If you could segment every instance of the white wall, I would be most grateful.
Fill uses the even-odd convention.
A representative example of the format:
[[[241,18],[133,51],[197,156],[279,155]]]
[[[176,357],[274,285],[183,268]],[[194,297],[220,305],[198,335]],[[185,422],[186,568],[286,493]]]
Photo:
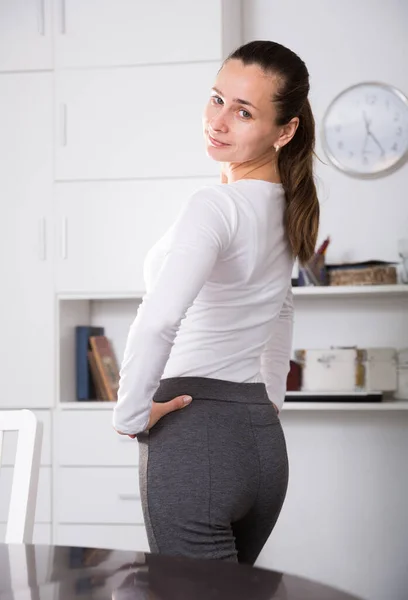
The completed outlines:
[[[306,412],[283,411],[282,419],[287,441],[291,467],[288,494],[280,519],[257,564],[312,578],[336,586],[370,600],[405,600],[408,596],[408,473],[406,463],[408,452],[408,417],[407,413]],[[329,101],[347,86],[367,80],[376,80],[395,85],[408,95],[408,69],[404,58],[408,53],[408,1],[393,0],[386,3],[377,0],[307,0],[244,0],[244,40],[269,39],[284,44],[299,54],[307,64],[311,77],[311,100],[317,123],[317,154],[327,163],[320,141],[322,118]],[[332,236],[328,262],[372,259],[397,260],[396,240],[408,234],[408,164],[389,176],[369,182],[345,176],[330,166],[317,162],[322,215],[320,237]],[[327,300],[296,298],[296,310],[294,347],[321,347],[335,345],[408,346],[407,302],[403,299],[347,299]]]
[[[317,123],[318,136],[317,153],[322,160],[327,162],[320,143],[320,126],[323,115],[330,101],[347,86],[369,80],[392,84],[408,95],[408,70],[406,60],[408,53],[408,2],[404,0],[344,0],[340,2],[336,0],[244,0],[244,41],[255,39],[270,39],[289,47],[305,61],[311,76],[311,100]],[[332,235],[332,242],[328,254],[328,261],[379,259],[397,261],[396,239],[408,235],[408,203],[407,198],[408,164],[390,176],[371,181],[364,181],[347,177],[328,165],[317,164],[317,174],[320,179],[322,210],[321,236]]]

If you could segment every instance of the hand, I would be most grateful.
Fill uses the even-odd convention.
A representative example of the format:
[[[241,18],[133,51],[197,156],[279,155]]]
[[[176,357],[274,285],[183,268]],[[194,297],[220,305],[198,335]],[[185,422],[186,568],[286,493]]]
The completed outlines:
[[[171,412],[184,408],[190,404],[193,399],[189,396],[180,396],[175,398],[170,401],[163,403],[158,403],[153,401],[148,425],[146,431],[152,428],[162,417]],[[136,438],[136,434],[126,434],[117,430],[116,430],[119,435],[126,435],[132,439]]]
[[[275,410],[277,414],[278,415],[279,415],[279,411],[280,412],[277,406],[273,403],[272,403]]]

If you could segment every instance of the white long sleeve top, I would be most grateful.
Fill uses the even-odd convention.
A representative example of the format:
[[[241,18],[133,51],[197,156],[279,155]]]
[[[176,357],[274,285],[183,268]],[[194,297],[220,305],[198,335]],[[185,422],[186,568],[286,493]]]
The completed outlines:
[[[285,197],[282,185],[260,180],[247,179],[228,184],[212,185],[201,189],[188,199],[177,219],[161,240],[155,244],[146,257],[144,270],[146,293],[130,328],[121,369],[117,403],[114,409],[113,425],[117,430],[127,434],[139,433],[147,428],[154,394],[162,378],[186,376],[199,376],[239,382],[265,382],[269,399],[280,408],[284,400],[292,340],[293,310],[291,283],[293,258],[284,226]]]

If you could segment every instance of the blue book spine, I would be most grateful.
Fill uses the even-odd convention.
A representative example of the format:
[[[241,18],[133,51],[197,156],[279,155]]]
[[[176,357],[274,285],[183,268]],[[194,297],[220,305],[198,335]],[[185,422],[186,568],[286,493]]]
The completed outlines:
[[[76,397],[78,401],[82,401],[91,400],[97,398],[88,360],[89,340],[89,336],[95,336],[104,335],[104,327],[88,326],[78,326],[75,328],[76,344]]]

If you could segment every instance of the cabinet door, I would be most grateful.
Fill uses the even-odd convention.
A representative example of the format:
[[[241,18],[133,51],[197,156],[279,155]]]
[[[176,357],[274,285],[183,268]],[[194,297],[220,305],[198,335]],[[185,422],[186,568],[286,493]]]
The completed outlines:
[[[51,257],[52,173],[52,75],[48,73],[29,74],[3,74],[0,78],[0,200],[2,211],[2,231],[0,237],[0,277],[2,284],[0,319],[1,345],[0,375],[2,383],[0,408],[13,407],[45,407],[53,405],[54,381],[54,325],[53,270]]]
[[[50,0],[0,0],[0,71],[8,71],[42,69],[52,69],[52,61]]]
[[[61,71],[56,78],[57,99],[56,108],[56,179],[61,180],[96,180],[163,177],[208,176],[218,173],[220,167],[206,156],[202,131],[202,112],[210,94],[218,64],[214,63],[204,63],[110,69]]]
[[[58,292],[144,292],[143,263],[147,251],[160,238],[175,219],[184,201],[198,188],[218,180],[211,178],[207,179],[163,180],[123,182],[62,183],[56,185],[57,243],[58,253],[56,279]]]
[[[165,63],[187,61],[221,60],[222,11],[223,0],[205,0],[205,2],[191,2],[191,0],[175,0],[169,1],[155,0],[102,0],[55,0],[56,27],[55,36],[56,64],[60,67],[103,66]]]

